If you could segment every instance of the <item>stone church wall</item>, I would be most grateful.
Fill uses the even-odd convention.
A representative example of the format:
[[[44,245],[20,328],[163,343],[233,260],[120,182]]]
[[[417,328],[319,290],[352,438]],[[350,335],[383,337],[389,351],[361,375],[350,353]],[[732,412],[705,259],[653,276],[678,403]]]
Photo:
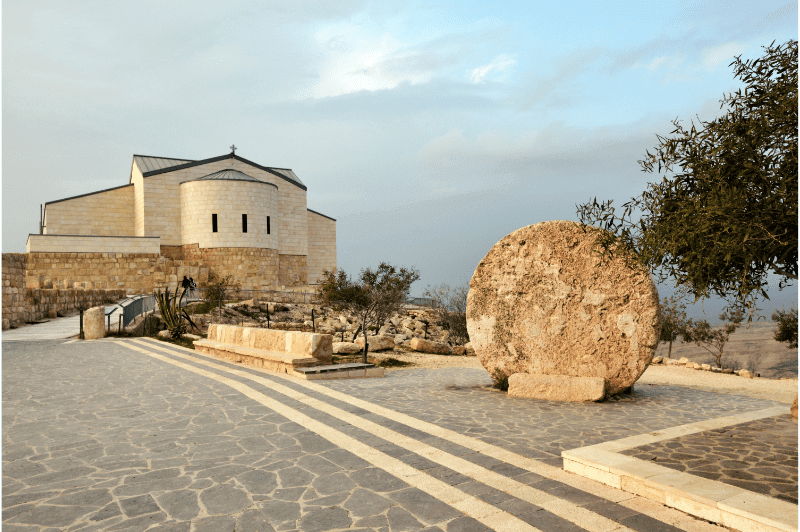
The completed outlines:
[[[278,281],[280,286],[287,287],[292,287],[303,286],[307,284],[307,275],[308,269],[307,260],[307,256],[303,255],[289,255],[281,254],[279,257],[279,266]]]
[[[308,267],[307,273],[308,283],[313,284],[317,283],[323,270],[333,271],[337,266],[336,253],[336,221],[312,211],[308,211],[308,257],[307,261]]]
[[[133,218],[134,230],[133,235],[138,236],[145,236],[144,217],[144,194],[143,177],[136,164],[133,162],[131,172],[131,183],[134,189],[133,202],[133,206],[134,214]]]
[[[28,238],[26,246],[26,253],[66,253],[78,250],[83,252],[108,253],[143,253],[156,254],[160,252],[160,237],[114,236],[46,235],[31,234]]]
[[[277,247],[280,253],[294,255],[307,254],[307,243],[308,233],[306,207],[306,191],[272,174],[236,160],[226,159],[216,162],[142,178],[142,198],[143,235],[158,235],[162,237],[162,245],[183,245],[181,234],[181,202],[180,183],[196,179],[224,169],[235,169],[260,180],[276,185],[278,189],[278,213],[271,221],[272,231],[277,233],[278,238]],[[134,171],[134,183],[139,182]]]
[[[281,254],[290,255],[308,255],[308,221],[306,195],[305,191],[284,181],[276,182],[279,187],[279,200],[278,204],[279,212],[278,220],[279,250]]]
[[[277,187],[273,184],[243,181],[216,180],[189,181],[180,185],[181,201],[181,245],[197,244],[202,248],[263,248],[278,249],[278,235],[275,226],[278,214],[277,203]],[[218,232],[212,232],[212,214],[217,214]],[[242,214],[247,214],[247,233],[243,232]],[[270,216],[270,234],[267,233],[267,216]]]
[[[101,235],[132,236],[136,234],[134,225],[134,186],[126,185],[121,187],[47,204],[45,210],[45,234],[76,235]]]
[[[211,272],[219,276],[232,275],[242,289],[251,290],[274,290],[279,283],[277,272],[279,268],[279,259],[277,250],[272,249],[236,248],[201,248],[196,244],[183,246],[183,257],[185,261],[202,264]],[[194,279],[202,286],[197,277]]]

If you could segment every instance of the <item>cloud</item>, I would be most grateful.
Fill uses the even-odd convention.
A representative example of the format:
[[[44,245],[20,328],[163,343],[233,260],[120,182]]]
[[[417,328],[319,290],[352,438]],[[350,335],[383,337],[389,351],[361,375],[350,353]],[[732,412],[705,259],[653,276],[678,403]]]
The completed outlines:
[[[527,110],[538,104],[546,103],[549,108],[566,107],[575,101],[570,90],[562,90],[565,86],[572,89],[576,86],[573,82],[576,77],[587,74],[592,68],[592,64],[604,57],[607,53],[606,49],[596,46],[591,48],[575,50],[558,60],[558,67],[555,74],[547,76],[533,70],[526,71],[522,76],[523,80],[515,92],[515,106]]]
[[[473,69],[470,74],[470,80],[474,83],[479,84],[485,82],[487,76],[491,73],[499,73],[507,71],[516,64],[516,60],[506,54],[499,55],[488,64]]]
[[[700,38],[698,30],[691,30],[675,35],[660,35],[641,44],[617,52],[613,60],[602,68],[602,73],[608,75],[614,75],[624,70],[640,67],[646,65],[651,70],[654,63],[656,67],[663,63],[668,62],[668,58],[674,58],[697,49],[698,46],[705,46],[713,42],[707,39]]]
[[[732,62],[734,57],[743,53],[745,46],[742,44],[734,41],[720,45],[703,49],[701,56],[703,65],[710,70],[715,68],[724,63],[725,66]]]

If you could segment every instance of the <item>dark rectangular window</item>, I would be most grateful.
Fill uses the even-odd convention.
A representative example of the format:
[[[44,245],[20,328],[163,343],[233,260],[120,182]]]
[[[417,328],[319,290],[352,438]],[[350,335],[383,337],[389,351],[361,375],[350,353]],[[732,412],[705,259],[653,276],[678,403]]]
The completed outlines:
[[[242,231],[243,233],[247,233],[247,214],[242,214]]]
[[[270,216],[267,216],[267,234],[270,234]]]
[[[216,233],[217,231],[218,233],[217,215],[218,214],[212,214],[212,232]]]

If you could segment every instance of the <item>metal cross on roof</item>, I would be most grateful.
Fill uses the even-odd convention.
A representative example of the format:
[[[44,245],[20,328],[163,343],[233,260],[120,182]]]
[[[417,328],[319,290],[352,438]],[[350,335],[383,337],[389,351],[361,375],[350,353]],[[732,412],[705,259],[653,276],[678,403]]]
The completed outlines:
[[[232,155],[235,155],[235,151],[236,149],[235,144],[234,144],[230,147],[232,151]]]

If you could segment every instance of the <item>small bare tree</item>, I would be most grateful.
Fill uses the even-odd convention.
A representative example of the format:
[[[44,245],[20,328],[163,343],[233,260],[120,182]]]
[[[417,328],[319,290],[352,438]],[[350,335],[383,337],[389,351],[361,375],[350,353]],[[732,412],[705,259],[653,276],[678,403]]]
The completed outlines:
[[[377,323],[378,318],[389,316],[399,311],[409,293],[411,285],[420,278],[417,269],[396,268],[386,263],[381,263],[375,272],[369,268],[361,271],[359,278],[354,281],[342,270],[324,271],[317,291],[320,304],[329,306],[338,311],[348,311],[356,315],[361,323],[361,328],[364,338],[363,363],[367,362],[369,326]]]
[[[679,306],[680,298],[671,297],[662,299],[661,309],[662,323],[660,337],[660,343],[669,343],[668,350],[668,358],[671,358],[671,350],[673,342],[684,333],[687,325],[687,316],[685,311],[686,305],[680,304]]]
[[[744,311],[741,309],[734,309],[726,312],[720,315],[720,320],[728,323],[723,323],[720,329],[711,329],[709,323],[705,320],[694,323],[691,319],[687,321],[687,325],[684,334],[683,332],[684,341],[694,341],[696,345],[700,346],[710,353],[716,366],[723,369],[724,347],[731,334],[735,332],[740,325],[744,318]]]
[[[238,296],[240,289],[240,285],[232,275],[220,276],[212,272],[210,272],[206,288],[205,299],[212,306],[218,306],[218,322],[222,324],[221,317],[221,311],[226,297],[232,293]]]
[[[449,331],[449,335],[455,344],[459,345],[468,342],[469,338],[466,325],[466,313],[467,295],[469,291],[469,285],[461,285],[451,288],[446,282],[436,286],[428,286],[423,293],[423,297],[430,298],[434,304],[433,310],[439,325]]]

